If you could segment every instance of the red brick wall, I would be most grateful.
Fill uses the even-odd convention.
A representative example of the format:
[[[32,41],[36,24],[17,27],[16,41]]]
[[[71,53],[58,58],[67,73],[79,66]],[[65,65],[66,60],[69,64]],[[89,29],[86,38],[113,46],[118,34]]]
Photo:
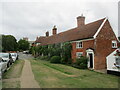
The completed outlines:
[[[93,40],[83,41],[83,48],[77,49],[76,46],[76,42],[73,42],[72,45],[72,53],[71,51],[73,62],[77,61],[75,60],[76,58],[76,52],[83,52],[83,55],[86,56],[86,49],[89,48],[93,48],[94,50],[94,55],[95,53],[94,60],[94,69],[105,69],[106,67],[106,57],[116,49],[113,49],[112,46],[112,40],[117,40],[117,39],[110,25],[109,21],[106,21],[106,22],[101,30],[98,34],[98,35],[95,40]]]
[[[95,56],[94,63],[95,69],[105,69],[106,67],[106,57],[116,49],[113,49],[112,46],[112,40],[117,40],[115,35],[112,29],[108,20],[107,20],[103,27],[99,33],[95,40],[96,44],[94,50],[95,48]]]
[[[83,56],[86,56],[86,49],[89,48],[94,48],[94,40],[89,40],[87,41],[83,41],[83,48],[76,48],[76,42],[73,42],[72,45],[72,54],[71,52],[72,56],[73,62],[77,61],[75,60],[76,58],[76,52],[83,52]]]

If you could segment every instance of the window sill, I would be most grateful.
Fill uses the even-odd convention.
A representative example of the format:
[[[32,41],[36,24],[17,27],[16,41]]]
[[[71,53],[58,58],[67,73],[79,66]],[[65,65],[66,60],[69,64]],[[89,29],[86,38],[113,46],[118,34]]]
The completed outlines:
[[[119,47],[112,47],[112,49],[117,49]]]
[[[83,47],[80,48],[76,47],[76,49],[82,49]]]

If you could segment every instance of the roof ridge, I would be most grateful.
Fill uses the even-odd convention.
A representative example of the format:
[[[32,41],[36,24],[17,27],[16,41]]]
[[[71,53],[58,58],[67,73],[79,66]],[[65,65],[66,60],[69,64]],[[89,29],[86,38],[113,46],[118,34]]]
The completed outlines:
[[[103,20],[103,21],[107,18],[103,18],[98,20],[85,24],[84,26],[97,22]],[[67,32],[78,28],[76,27],[74,28],[73,28],[63,32],[61,32],[55,35],[61,34],[65,32]],[[52,34],[52,36],[53,36],[53,35]]]
[[[59,43],[69,41],[81,39],[93,37],[103,22],[106,18],[102,18],[102,19],[97,20],[84,25],[85,26],[79,27],[81,28],[76,27],[65,31],[63,32],[57,33],[59,34],[52,35],[46,38],[43,39],[45,40],[39,40],[41,41],[41,45],[47,45],[55,43]]]
[[[107,17],[100,19],[99,19],[89,23],[85,24],[86,25],[97,22],[103,20],[103,22],[106,18]]]
[[[96,22],[98,22],[102,20],[104,21],[106,18],[103,18],[98,20],[85,24],[84,26],[95,23]],[[78,28],[76,27],[74,28],[73,28],[63,32],[61,32],[55,35],[66,33],[64,32],[67,32]],[[52,34],[52,36],[53,36],[53,35]]]

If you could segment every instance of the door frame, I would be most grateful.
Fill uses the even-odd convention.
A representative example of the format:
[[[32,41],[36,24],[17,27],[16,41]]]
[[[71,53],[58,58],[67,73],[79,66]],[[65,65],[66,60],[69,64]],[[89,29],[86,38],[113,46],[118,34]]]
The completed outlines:
[[[89,57],[90,59],[89,54],[92,54],[93,58],[93,68],[90,69],[94,69],[94,51],[91,49],[87,49],[86,52],[87,52],[88,62],[88,68],[90,68],[90,61]]]

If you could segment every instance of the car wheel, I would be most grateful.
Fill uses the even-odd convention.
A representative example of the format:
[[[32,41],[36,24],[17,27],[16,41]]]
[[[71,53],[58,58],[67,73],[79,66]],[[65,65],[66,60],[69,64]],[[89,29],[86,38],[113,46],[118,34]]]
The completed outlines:
[[[8,61],[7,66],[8,69],[10,65],[10,64]]]

